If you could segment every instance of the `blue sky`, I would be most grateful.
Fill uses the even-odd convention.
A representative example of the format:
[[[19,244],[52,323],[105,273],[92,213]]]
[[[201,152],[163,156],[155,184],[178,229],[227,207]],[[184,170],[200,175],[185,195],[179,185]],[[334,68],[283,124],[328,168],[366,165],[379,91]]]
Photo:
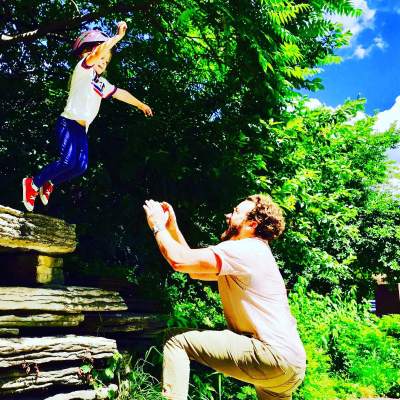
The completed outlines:
[[[326,66],[320,76],[326,89],[313,93],[307,92],[306,94],[329,106],[335,107],[349,98],[363,97],[367,99],[366,111],[369,115],[379,110],[377,130],[383,130],[395,121],[399,121],[400,128],[400,0],[353,0],[353,4],[358,8],[362,9],[363,15],[357,18],[335,16],[331,17],[335,22],[342,23],[345,28],[350,30],[353,34],[350,45],[343,49],[339,50],[338,55],[343,56],[342,64]],[[400,149],[389,152],[389,156],[400,163]]]

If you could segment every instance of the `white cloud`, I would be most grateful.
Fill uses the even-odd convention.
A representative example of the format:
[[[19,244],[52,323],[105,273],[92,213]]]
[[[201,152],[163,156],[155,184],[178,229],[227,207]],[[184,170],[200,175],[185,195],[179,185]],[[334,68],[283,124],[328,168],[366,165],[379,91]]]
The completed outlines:
[[[371,46],[369,48],[365,48],[361,45],[358,45],[355,50],[353,54],[353,56],[354,56],[359,59],[363,59],[369,55],[372,49]]]
[[[310,98],[305,102],[304,106],[312,110],[313,110],[322,106],[323,105],[318,99],[314,98]]]
[[[374,38],[374,45],[378,48],[382,50],[386,49],[388,46],[388,45],[383,39],[381,36],[378,36]]]
[[[312,110],[316,109],[320,107],[324,107],[330,109],[330,110],[334,110],[336,108],[326,105],[326,104],[321,102],[319,99],[315,98],[308,98],[306,102],[305,101],[304,106]]]
[[[367,0],[353,0],[352,3],[355,8],[361,9],[362,13],[361,17],[356,17],[335,15],[327,16],[331,21],[342,24],[345,31],[350,31],[352,35],[349,46],[344,51],[344,59],[350,59],[354,58],[363,59],[369,56],[374,49],[378,49],[383,51],[389,46],[384,40],[381,35],[377,35],[371,43],[360,43],[360,34],[367,29],[374,30],[375,28],[375,18],[377,10],[369,7]]]
[[[378,37],[375,37],[372,44],[366,48],[361,45],[357,45],[357,46],[352,56],[348,57],[347,58],[347,59],[355,57],[359,59],[363,59],[371,54],[372,51],[376,48],[381,49],[379,50],[384,51],[388,46],[388,44],[383,40],[381,36],[376,36]]]
[[[400,129],[400,95],[396,99],[395,104],[389,109],[384,111],[377,114],[377,121],[375,125],[375,130],[378,132],[383,132],[390,128],[390,127],[394,122]]]
[[[363,30],[368,29],[374,29],[374,26],[376,10],[369,7],[366,0],[353,0],[352,2],[354,7],[362,10],[362,14],[361,17],[356,18],[349,16],[334,15],[329,17],[331,21],[342,24],[345,31],[349,30],[353,34],[352,41],[355,41],[357,37]]]
[[[400,128],[400,95],[396,99],[395,104],[389,109],[384,111],[377,114],[377,120],[374,127],[375,131],[379,132],[383,132],[390,128],[394,123],[397,128]],[[394,149],[390,149],[387,153],[388,159],[395,162],[395,167],[400,168],[400,146]],[[395,192],[400,193],[400,180],[393,176],[390,181],[389,185],[394,193]]]
[[[353,125],[357,122],[367,117],[367,115],[362,111],[357,111],[356,115],[347,122],[351,125]]]

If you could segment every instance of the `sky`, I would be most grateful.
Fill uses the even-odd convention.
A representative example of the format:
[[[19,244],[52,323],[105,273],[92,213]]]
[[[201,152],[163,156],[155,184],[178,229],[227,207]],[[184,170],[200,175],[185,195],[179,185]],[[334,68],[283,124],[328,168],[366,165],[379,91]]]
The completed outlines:
[[[371,115],[378,111],[378,120],[375,128],[378,132],[389,128],[392,123],[397,121],[400,129],[400,0],[352,0],[353,4],[364,12],[362,16],[357,18],[338,16],[329,16],[332,20],[343,24],[344,28],[350,30],[353,34],[350,45],[336,52],[344,59],[340,64],[325,66],[319,77],[322,78],[325,89],[317,92],[305,92],[309,97],[314,99],[314,103],[322,103],[328,106],[335,107],[341,104],[348,98],[353,99],[360,97],[366,98],[366,112]],[[388,156],[400,165],[400,148],[389,151]]]

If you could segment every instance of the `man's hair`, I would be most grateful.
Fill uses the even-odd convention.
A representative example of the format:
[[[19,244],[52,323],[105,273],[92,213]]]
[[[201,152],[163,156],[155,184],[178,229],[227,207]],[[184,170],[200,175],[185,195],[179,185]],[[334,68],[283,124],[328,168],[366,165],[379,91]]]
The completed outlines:
[[[248,197],[246,200],[252,201],[255,205],[252,211],[248,213],[247,219],[256,221],[258,224],[255,230],[256,236],[269,241],[273,240],[281,235],[285,228],[285,222],[281,208],[273,202],[270,196],[261,194],[257,194]]]

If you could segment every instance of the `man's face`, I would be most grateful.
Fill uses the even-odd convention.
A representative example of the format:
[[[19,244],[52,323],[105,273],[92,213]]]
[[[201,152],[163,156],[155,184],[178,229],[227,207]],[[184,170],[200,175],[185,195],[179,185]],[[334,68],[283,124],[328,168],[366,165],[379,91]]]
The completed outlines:
[[[245,200],[235,207],[231,213],[225,214],[226,220],[228,227],[221,236],[221,240],[224,241],[229,240],[239,235],[241,231],[248,223],[247,217],[250,211],[254,209],[255,203],[249,200]]]

